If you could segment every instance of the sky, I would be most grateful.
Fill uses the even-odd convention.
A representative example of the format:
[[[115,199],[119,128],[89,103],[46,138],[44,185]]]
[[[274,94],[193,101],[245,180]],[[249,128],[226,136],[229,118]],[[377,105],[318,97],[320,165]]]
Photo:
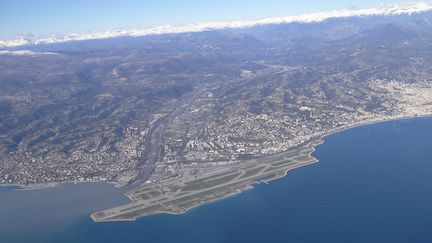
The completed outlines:
[[[97,31],[112,30],[124,28],[145,28],[163,25],[182,25],[196,23],[207,22],[241,20],[255,20],[267,17],[285,16],[306,13],[351,8],[365,8],[378,6],[382,4],[390,4],[405,3],[414,1],[382,0],[319,0],[211,0],[113,0],[0,0],[0,40],[6,40],[24,36],[29,37],[33,35],[38,37]]]

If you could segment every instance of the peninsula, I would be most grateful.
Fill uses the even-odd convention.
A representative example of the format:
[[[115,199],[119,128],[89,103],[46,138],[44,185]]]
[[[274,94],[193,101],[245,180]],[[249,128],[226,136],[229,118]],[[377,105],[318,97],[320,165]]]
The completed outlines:
[[[339,130],[372,122],[432,114],[432,6],[396,7],[377,13],[373,11],[331,12],[309,21],[301,18],[294,22],[258,22],[254,24],[194,31],[49,42],[26,42],[18,46],[0,46],[0,184],[14,184],[31,188],[65,182],[114,182],[132,202],[93,213],[92,218],[96,222],[131,220],[144,216],[161,213],[178,214],[198,205],[232,195],[253,187],[254,183],[267,182],[283,176],[290,170],[317,162],[311,154],[324,136]]]

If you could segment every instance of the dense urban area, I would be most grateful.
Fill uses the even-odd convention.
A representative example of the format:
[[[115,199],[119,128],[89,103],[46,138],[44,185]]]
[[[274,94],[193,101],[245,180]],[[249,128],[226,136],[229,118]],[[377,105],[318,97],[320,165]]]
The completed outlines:
[[[0,183],[26,185],[72,181],[110,181],[129,190],[143,184],[159,183],[177,178],[190,178],[241,165],[248,161],[278,154],[319,139],[330,132],[364,123],[402,117],[432,114],[432,14],[428,12],[401,16],[394,24],[392,18],[387,16],[336,18],[321,22],[261,25],[248,28],[213,30],[194,33],[185,33],[93,40],[28,46],[26,50],[6,50],[0,51],[0,151]]]

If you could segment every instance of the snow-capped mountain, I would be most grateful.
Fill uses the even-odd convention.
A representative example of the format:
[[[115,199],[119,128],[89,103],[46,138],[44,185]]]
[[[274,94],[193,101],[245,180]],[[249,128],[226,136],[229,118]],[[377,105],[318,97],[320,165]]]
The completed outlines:
[[[175,33],[198,32],[209,30],[215,30],[235,28],[247,28],[262,25],[292,23],[309,23],[325,21],[332,18],[377,16],[404,15],[409,15],[417,13],[432,11],[432,4],[424,3],[414,3],[416,4],[394,5],[383,5],[374,8],[360,9],[349,9],[305,14],[281,17],[275,17],[252,21],[213,22],[193,24],[182,26],[173,26],[167,25],[144,29],[129,29],[88,33],[74,33],[61,36],[56,36],[36,38],[21,38],[10,40],[0,40],[0,48],[9,48],[30,45],[47,44],[71,41],[103,39],[128,36],[134,37],[152,35]]]

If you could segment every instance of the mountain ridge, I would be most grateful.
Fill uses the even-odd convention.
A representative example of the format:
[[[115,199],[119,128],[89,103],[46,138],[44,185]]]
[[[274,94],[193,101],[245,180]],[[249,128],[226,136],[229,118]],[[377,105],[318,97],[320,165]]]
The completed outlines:
[[[378,16],[405,15],[409,15],[419,13],[432,11],[432,4],[426,3],[413,3],[415,4],[393,5],[382,5],[378,7],[362,9],[348,9],[311,13],[281,17],[273,17],[252,21],[211,22],[185,25],[186,26],[175,26],[167,25],[142,29],[125,29],[109,31],[86,33],[74,33],[56,36],[28,38],[20,38],[9,40],[0,40],[0,48],[4,49],[43,44],[49,44],[76,41],[106,39],[124,37],[136,37],[152,35],[170,34],[194,32],[200,32],[212,30],[237,29],[249,28],[266,25],[275,24],[306,23],[313,23],[320,22],[335,18],[359,17]]]

